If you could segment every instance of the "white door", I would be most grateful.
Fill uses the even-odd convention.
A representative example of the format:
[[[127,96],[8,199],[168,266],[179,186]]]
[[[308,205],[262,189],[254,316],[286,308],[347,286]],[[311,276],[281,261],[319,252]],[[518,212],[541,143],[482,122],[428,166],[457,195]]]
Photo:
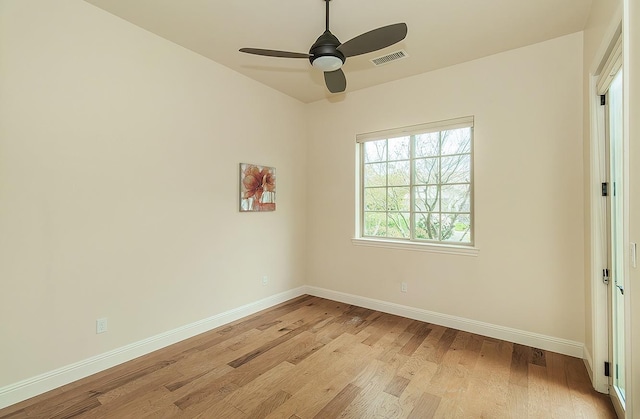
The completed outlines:
[[[624,198],[624,164],[622,70],[619,70],[613,79],[606,94],[607,114],[607,142],[609,174],[608,189],[609,268],[610,282],[609,292],[610,342],[610,393],[614,403],[625,409],[625,300],[624,296],[625,270],[624,245],[625,241],[624,230],[625,223]]]

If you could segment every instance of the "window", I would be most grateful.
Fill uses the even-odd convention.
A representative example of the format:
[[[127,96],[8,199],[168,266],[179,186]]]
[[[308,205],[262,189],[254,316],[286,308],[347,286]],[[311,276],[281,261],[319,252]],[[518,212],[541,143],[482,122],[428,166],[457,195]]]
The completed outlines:
[[[360,162],[359,199],[359,237],[363,238],[473,246],[473,116],[381,132],[357,135]]]

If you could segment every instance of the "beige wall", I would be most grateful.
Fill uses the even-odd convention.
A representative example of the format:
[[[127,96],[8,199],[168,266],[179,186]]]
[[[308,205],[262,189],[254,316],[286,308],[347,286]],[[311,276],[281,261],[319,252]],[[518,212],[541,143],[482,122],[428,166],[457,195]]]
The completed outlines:
[[[1,0],[0,13],[0,387],[208,317],[304,284],[305,232],[306,157],[304,105],[180,47],[170,43],[79,0]],[[278,208],[275,213],[245,214],[238,213],[238,165],[241,161],[265,164],[277,167]],[[108,316],[109,333],[95,335],[95,319]],[[269,286],[260,285],[261,275],[270,275]]]
[[[332,103],[322,101],[308,105],[310,139],[308,153],[308,256],[307,277],[310,285],[579,342],[584,342],[584,290],[583,213],[582,110],[582,34],[578,33],[542,43],[349,94],[343,100]],[[355,134],[457,117],[475,115],[475,208],[477,257],[359,247],[353,246],[355,202]],[[408,281],[409,293],[400,294],[400,281]]]

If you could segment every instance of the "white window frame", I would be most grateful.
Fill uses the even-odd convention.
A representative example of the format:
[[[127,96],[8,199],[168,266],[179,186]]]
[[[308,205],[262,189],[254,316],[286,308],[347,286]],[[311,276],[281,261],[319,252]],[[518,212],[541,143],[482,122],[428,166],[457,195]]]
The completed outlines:
[[[363,134],[356,135],[356,163],[357,168],[356,185],[356,234],[351,243],[358,246],[379,247],[407,250],[473,256],[478,256],[478,250],[475,246],[476,234],[474,203],[474,116],[453,119]],[[441,131],[452,130],[459,128],[471,128],[470,161],[470,219],[471,223],[470,236],[470,243],[460,243],[445,241],[414,239],[414,207],[410,208],[411,238],[392,238],[363,236],[364,226],[364,170],[365,166],[363,144],[367,142]],[[410,188],[414,186],[414,180],[410,178]],[[415,155],[410,155],[410,161],[413,162]]]

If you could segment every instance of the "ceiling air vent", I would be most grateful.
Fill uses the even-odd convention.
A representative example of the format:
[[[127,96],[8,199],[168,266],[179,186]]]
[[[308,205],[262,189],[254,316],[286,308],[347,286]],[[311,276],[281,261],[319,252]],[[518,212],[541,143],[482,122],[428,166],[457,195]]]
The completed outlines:
[[[375,66],[379,66],[408,57],[408,54],[403,50],[399,50],[383,56],[375,58],[370,60]]]

